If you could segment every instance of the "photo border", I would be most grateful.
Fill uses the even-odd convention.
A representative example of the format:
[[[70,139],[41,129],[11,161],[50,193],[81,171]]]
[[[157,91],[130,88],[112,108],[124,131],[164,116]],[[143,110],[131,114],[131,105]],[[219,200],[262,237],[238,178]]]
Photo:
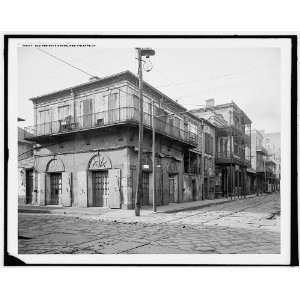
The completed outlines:
[[[8,34],[4,36],[4,248],[4,265],[7,266],[72,266],[299,266],[298,223],[298,205],[297,201],[298,197],[297,167],[297,35],[264,34],[260,35],[248,34],[224,35],[210,34],[206,35],[186,34],[127,34],[74,34],[70,35],[60,34]],[[156,264],[86,264],[54,264],[50,263],[36,264],[26,264],[21,260],[9,254],[7,250],[7,219],[8,201],[7,197],[8,179],[8,162],[9,158],[8,139],[8,49],[9,39],[17,39],[19,38],[42,38],[65,39],[92,38],[90,39],[113,38],[126,39],[130,38],[139,39],[147,38],[164,39],[176,39],[180,38],[193,39],[272,39],[290,39],[291,43],[291,136],[291,193],[290,197],[291,201],[290,228],[290,264]]]

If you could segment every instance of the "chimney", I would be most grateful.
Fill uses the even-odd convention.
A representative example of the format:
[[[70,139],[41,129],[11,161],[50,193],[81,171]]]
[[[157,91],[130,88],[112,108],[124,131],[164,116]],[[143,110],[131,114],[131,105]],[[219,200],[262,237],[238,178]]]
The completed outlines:
[[[207,99],[205,102],[206,106],[206,108],[210,108],[215,106],[215,101],[212,97],[211,99]]]
[[[89,81],[92,82],[96,81],[100,79],[98,76],[93,76],[89,78]]]

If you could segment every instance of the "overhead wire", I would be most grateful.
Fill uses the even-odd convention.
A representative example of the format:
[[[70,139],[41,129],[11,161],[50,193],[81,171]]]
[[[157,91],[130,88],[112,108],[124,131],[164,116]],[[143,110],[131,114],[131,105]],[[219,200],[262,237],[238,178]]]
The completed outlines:
[[[81,72],[90,77],[96,77],[96,75],[94,75],[74,65],[59,57],[44,50],[37,47],[34,49],[36,49],[41,52],[55,59],[56,60],[61,62]],[[181,97],[175,97],[177,98],[175,99],[185,97],[183,96],[179,96]],[[160,70],[159,72],[161,74],[162,74]],[[169,79],[168,81],[170,81]],[[171,85],[170,83],[169,85]],[[174,85],[176,85],[175,83]]]
[[[75,66],[72,64],[68,62],[63,59],[60,58],[55,55],[48,52],[39,48],[39,47],[34,48],[41,52],[61,62],[62,62],[67,65],[85,74],[91,76],[89,77],[94,77],[96,76],[80,68]]]
[[[45,54],[69,66],[91,77],[96,77],[96,75],[94,75],[70,63],[65,60],[60,58],[55,55],[48,52],[37,47],[36,49]],[[203,81],[198,79],[189,81],[173,83],[160,69],[159,71],[155,68],[154,70],[165,77],[170,83],[164,85],[154,86],[155,88],[168,87],[183,85],[196,83],[200,82],[204,82]],[[248,68],[248,70],[246,73],[245,71],[236,73],[232,73],[221,75],[213,76],[208,80],[211,80],[221,78],[231,77],[252,72],[258,68]],[[184,94],[179,96],[173,97],[172,97],[177,103],[177,99],[182,99],[180,98],[194,96],[198,94],[198,92],[203,92],[208,91],[212,89],[215,89],[215,87],[210,87],[212,88],[208,88],[200,90],[195,93],[189,94]],[[218,88],[222,87],[224,86],[218,86],[220,87]]]
[[[37,47],[35,48],[37,50],[67,65],[91,77],[96,77],[96,75],[94,75],[74,65],[59,57],[44,50]],[[197,82],[200,80],[195,80],[187,82],[175,83],[171,82],[168,78],[168,82],[169,80],[170,84],[166,85],[163,86],[166,86],[164,87],[173,85],[174,86],[181,85],[193,82]],[[235,75],[235,73],[234,73],[230,74],[226,74],[222,76],[215,76],[211,79],[215,78],[219,78],[231,76]],[[173,97],[171,98],[177,99],[184,98],[182,97],[187,97],[187,95],[182,95],[178,97]],[[127,92],[120,89],[118,90],[121,92],[127,94],[127,95],[131,96],[134,94],[127,93]],[[155,69],[155,70],[166,78],[167,78],[162,72]],[[208,90],[210,89],[204,89],[206,90],[201,90],[203,91]],[[162,87],[163,85],[161,86],[157,86],[159,87]],[[193,105],[198,106],[200,105],[195,105],[195,104]],[[194,94],[191,95],[195,95],[195,92]],[[240,74],[238,73],[236,73],[236,74]],[[176,99],[175,102],[177,102]]]

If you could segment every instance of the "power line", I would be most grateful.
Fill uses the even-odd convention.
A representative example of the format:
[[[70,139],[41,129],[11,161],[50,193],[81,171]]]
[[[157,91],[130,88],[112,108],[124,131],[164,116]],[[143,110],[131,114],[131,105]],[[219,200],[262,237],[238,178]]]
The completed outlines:
[[[226,74],[211,76],[206,79],[201,79],[203,80],[197,79],[189,81],[173,83],[158,86],[159,88],[163,87],[167,87],[183,85],[196,83],[200,82],[204,82],[207,80],[220,79],[228,77],[231,77],[240,76],[254,72],[260,68],[256,66],[257,67],[252,67],[245,69],[241,72],[230,73]],[[267,64],[262,66],[263,68],[268,67],[268,65]]]
[[[87,72],[80,68],[75,66],[72,64],[40,48],[34,48],[41,52],[63,63],[85,74],[91,76],[89,77],[93,77],[96,76],[92,74]],[[186,82],[182,83],[171,83],[168,85],[163,85],[166,86],[173,86],[185,84],[190,82]],[[226,75],[212,77],[212,79],[215,78],[229,76],[236,75],[234,74],[224,74]],[[171,98],[178,99],[189,96],[185,94],[178,97],[173,97]],[[128,95],[131,95],[132,97],[132,94],[127,93],[124,91],[120,90],[120,92],[122,92]],[[165,75],[160,71],[158,72],[166,78],[167,78],[166,75]],[[193,80],[195,81],[189,81],[191,82],[195,82],[199,80]],[[203,90],[210,90],[211,88],[207,89]],[[161,87],[163,86],[159,86],[157,87]],[[195,95],[195,92],[194,94],[191,95]],[[168,81],[172,82],[169,80],[168,80]],[[202,90],[198,91],[201,92],[201,91]],[[198,94],[197,92],[196,96]],[[155,88],[157,88],[156,86]]]
[[[166,76],[165,73],[163,73],[160,69],[160,71],[155,68],[154,69],[154,70],[164,77],[169,83],[170,84],[161,85],[157,87],[163,87],[176,85],[176,83],[175,83]]]
[[[81,72],[85,74],[91,76],[89,77],[94,77],[95,75],[89,73],[78,67],[77,67],[70,63],[50,53],[46,51],[39,48],[34,48],[41,52],[61,62]],[[174,98],[173,96],[174,99],[178,98],[182,98],[186,96],[184,95],[182,96]],[[177,84],[169,84],[169,86],[174,85],[174,86]],[[125,91],[120,90],[121,92],[125,93],[127,92],[123,92]],[[161,74],[163,73],[158,72]],[[156,86],[155,88],[157,88]]]
[[[75,66],[68,62],[50,53],[37,47],[34,49],[36,49],[41,52],[61,62],[62,62],[67,65],[87,75],[91,77],[95,77],[95,75],[89,73],[80,68]]]
[[[161,85],[157,86],[160,88],[163,87],[169,87],[183,85],[197,83],[205,81],[205,80],[196,79],[194,80],[182,82],[180,82],[169,84]],[[208,78],[209,80],[218,79],[222,78],[235,76],[239,74],[240,73],[230,73],[232,74],[227,74],[215,76]]]

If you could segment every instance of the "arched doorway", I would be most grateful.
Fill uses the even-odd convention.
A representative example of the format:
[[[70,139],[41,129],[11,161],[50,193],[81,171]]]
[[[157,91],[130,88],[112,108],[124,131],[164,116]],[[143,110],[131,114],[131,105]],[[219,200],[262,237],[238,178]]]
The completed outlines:
[[[108,193],[109,189],[108,178],[108,170],[111,169],[111,161],[106,155],[98,153],[99,154],[94,155],[89,162],[88,169],[89,170],[88,179],[89,189],[88,206],[97,207],[104,207],[108,206]]]
[[[46,170],[47,174],[46,183],[46,205],[56,205],[61,204],[62,186],[62,174],[65,170],[65,168],[63,162],[59,159],[54,159],[50,160],[47,166]]]

